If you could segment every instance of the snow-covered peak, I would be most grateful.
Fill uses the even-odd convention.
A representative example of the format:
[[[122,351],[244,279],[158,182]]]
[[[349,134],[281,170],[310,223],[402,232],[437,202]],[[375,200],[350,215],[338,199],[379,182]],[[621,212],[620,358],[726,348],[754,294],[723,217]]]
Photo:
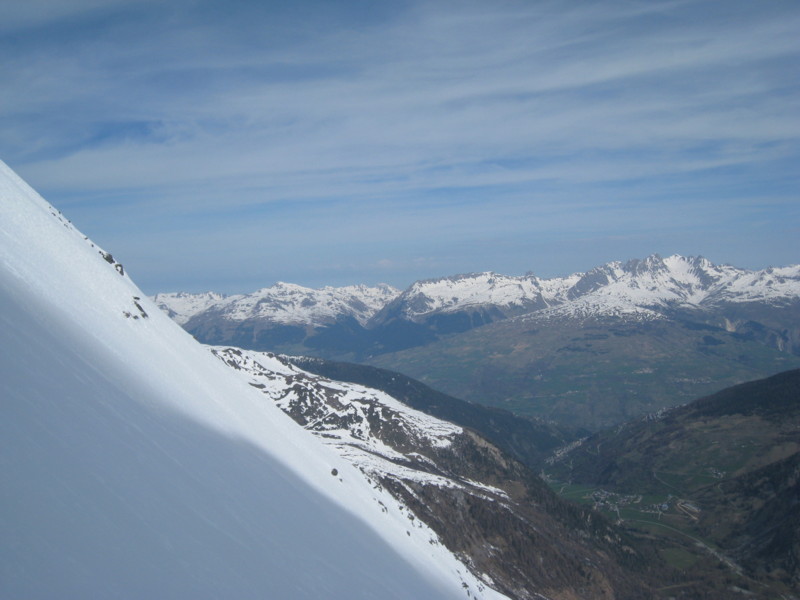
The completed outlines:
[[[632,260],[625,262],[611,262],[570,278],[545,280],[540,281],[543,290],[558,289],[558,294],[545,294],[550,307],[531,313],[529,318],[548,319],[560,317],[588,318],[610,316],[648,320],[664,317],[664,309],[685,307],[697,309],[712,308],[721,303],[763,302],[772,303],[793,302],[800,299],[800,265],[752,271],[727,265],[717,265],[703,257],[674,255],[664,258],[654,254],[642,260]]]
[[[402,306],[402,314],[410,320],[436,312],[450,312],[488,305],[505,308],[512,307],[525,308],[544,304],[539,280],[532,276],[515,277],[502,275],[492,272],[483,272],[419,281],[411,285],[396,301]]]
[[[610,263],[591,272],[596,278],[596,285],[580,289],[588,277],[584,277],[571,291],[572,298],[581,299],[592,296],[598,299],[605,298],[609,304],[626,302],[639,307],[652,307],[678,303],[698,304],[704,299],[708,291],[700,272],[682,257],[672,257],[666,262],[657,255],[653,255],[643,260],[632,260],[622,265],[618,263]]]
[[[567,299],[570,292],[586,274],[584,273],[576,273],[568,276],[548,279],[537,279],[538,283],[541,289],[542,297],[548,305],[557,304],[562,302]]]
[[[624,275],[624,271],[622,263],[616,262],[612,262],[601,266],[596,267],[587,272],[573,276],[573,281],[572,285],[562,285],[558,286],[563,295],[554,297],[553,301],[557,303],[578,298],[595,291],[601,289],[618,280]],[[557,278],[549,281],[554,282],[559,282],[563,280]]]
[[[653,309],[682,306],[696,307],[711,306],[721,301],[740,302],[800,297],[800,282],[797,277],[798,267],[790,267],[760,271],[750,271],[726,265],[715,265],[703,257],[687,257],[676,255],[663,259],[656,254],[641,260],[632,260],[625,263],[613,262],[596,268],[584,274],[569,290],[567,297],[570,301],[581,301],[575,306],[582,311],[588,306],[595,306],[600,313],[619,311],[621,305]],[[568,309],[566,302],[563,309]]]
[[[192,316],[210,308],[225,303],[234,297],[210,291],[196,294],[183,292],[171,293],[159,293],[153,296],[153,300],[159,308],[165,312],[175,321],[181,325],[185,324]]]

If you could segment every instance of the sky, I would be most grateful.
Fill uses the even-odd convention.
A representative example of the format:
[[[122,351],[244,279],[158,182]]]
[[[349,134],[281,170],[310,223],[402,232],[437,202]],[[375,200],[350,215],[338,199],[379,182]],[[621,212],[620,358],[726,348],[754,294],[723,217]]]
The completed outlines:
[[[753,268],[800,263],[800,3],[794,0],[658,1],[454,1],[52,0],[0,1],[0,158],[122,264],[145,292],[190,291],[249,292],[282,280],[312,287],[385,283],[402,288],[418,279],[480,271],[552,277],[589,269],[602,263],[659,254],[703,255],[715,262]]]

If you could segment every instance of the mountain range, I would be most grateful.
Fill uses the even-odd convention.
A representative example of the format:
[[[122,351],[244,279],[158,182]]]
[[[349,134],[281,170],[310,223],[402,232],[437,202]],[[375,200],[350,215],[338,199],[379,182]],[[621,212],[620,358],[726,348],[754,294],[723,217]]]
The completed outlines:
[[[325,288],[321,291],[290,286],[297,298],[287,302],[286,283],[243,296],[158,294],[154,300],[167,312],[180,316],[184,328],[205,344],[229,344],[244,348],[359,362],[399,371],[450,395],[571,426],[598,429],[715,391],[723,387],[800,366],[800,265],[752,271],[713,263],[701,257],[651,256],[645,259],[611,263],[563,278],[511,277],[488,272],[415,282],[402,293],[387,287]]]
[[[320,330],[351,319],[367,330],[381,330],[396,320],[425,326],[430,336],[460,332],[485,324],[519,315],[545,320],[561,317],[584,318],[623,316],[645,320],[664,318],[665,313],[684,310],[712,312],[755,304],[782,308],[796,302],[800,296],[800,265],[754,271],[723,265],[715,265],[703,257],[686,257],[675,255],[665,258],[653,255],[643,260],[610,263],[562,278],[540,279],[531,274],[517,277],[488,273],[478,273],[418,281],[402,292],[386,285],[312,289],[282,282],[249,294],[227,296],[216,293],[159,293],[152,298],[158,305],[193,334],[225,336],[235,331],[237,335],[251,334],[251,345],[265,339],[263,332],[271,327],[292,326],[302,329]],[[793,350],[798,342],[796,330],[774,340],[780,350]],[[326,347],[312,341],[321,331],[300,337],[299,330],[293,338],[310,349]],[[727,330],[736,331],[742,324],[740,319],[728,319],[724,321]],[[376,354],[384,351],[377,341]],[[397,346],[386,340],[383,347]]]

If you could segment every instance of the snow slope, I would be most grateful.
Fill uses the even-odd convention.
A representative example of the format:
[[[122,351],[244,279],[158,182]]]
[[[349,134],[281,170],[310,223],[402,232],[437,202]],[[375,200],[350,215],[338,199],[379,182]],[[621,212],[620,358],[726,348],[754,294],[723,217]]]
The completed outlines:
[[[407,529],[407,520],[389,496],[372,489],[362,475],[301,428],[187,335],[138,290],[118,263],[90,242],[8,168],[0,162],[0,301],[2,416],[0,423],[0,597],[17,598],[426,598],[501,598],[479,584],[453,556],[433,555],[427,538]]]

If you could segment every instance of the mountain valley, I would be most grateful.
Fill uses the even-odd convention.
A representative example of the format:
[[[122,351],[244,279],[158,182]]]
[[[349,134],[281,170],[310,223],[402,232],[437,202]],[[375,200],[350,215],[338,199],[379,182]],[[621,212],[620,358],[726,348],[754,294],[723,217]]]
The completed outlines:
[[[540,320],[534,317],[519,317],[498,322],[423,346],[370,359],[370,364],[402,372],[446,393],[471,401],[506,409],[521,415],[551,420],[563,425],[597,430],[688,401],[727,386],[800,366],[800,357],[726,330],[699,322],[669,318],[637,320],[612,316],[600,318]]]
[[[551,458],[544,470],[553,487],[566,497],[582,501],[654,535],[681,538],[703,548],[735,570],[757,579],[761,586],[768,586],[777,596],[790,597],[800,591],[800,522],[797,515],[800,504],[800,370],[792,370],[764,379],[735,386],[687,404],[594,435],[566,447]],[[677,547],[664,556],[692,571],[700,559],[684,547]]]

